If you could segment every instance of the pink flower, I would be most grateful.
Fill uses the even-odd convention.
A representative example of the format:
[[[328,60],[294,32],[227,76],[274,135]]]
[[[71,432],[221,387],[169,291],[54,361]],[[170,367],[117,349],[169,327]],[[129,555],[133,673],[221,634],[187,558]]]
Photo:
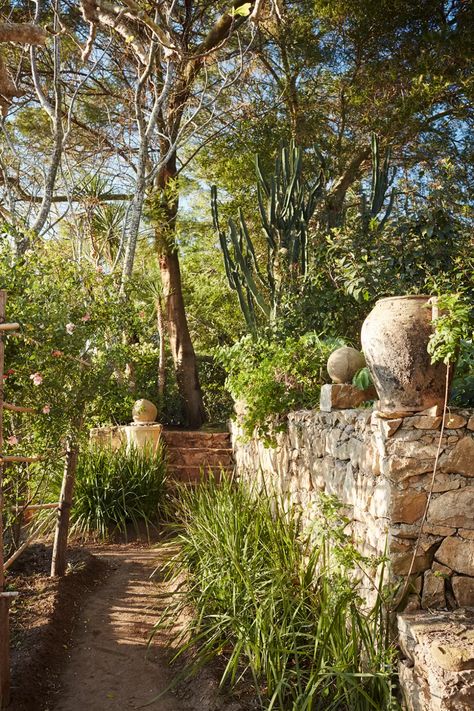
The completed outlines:
[[[103,267],[101,265],[97,265],[96,268],[97,273],[98,273],[102,274],[104,271]]]
[[[18,439],[15,435],[11,435],[6,440],[9,445],[14,445],[18,444]]]
[[[142,319],[144,319],[146,314],[145,315],[145,311],[142,310],[138,312],[138,316]]]
[[[54,357],[58,358],[62,356],[63,354],[63,352],[59,350],[53,350],[51,354]]]
[[[47,404],[43,406],[42,410],[43,414],[49,414],[51,409],[50,405]]]
[[[42,384],[43,380],[43,376],[38,372],[34,373],[29,376],[35,386],[38,386]]]
[[[76,327],[75,324],[70,322],[71,323],[66,324],[65,328],[67,333],[70,335],[72,335]]]
[[[81,318],[82,323],[83,322],[86,322],[90,320],[91,317],[89,313],[85,313]]]

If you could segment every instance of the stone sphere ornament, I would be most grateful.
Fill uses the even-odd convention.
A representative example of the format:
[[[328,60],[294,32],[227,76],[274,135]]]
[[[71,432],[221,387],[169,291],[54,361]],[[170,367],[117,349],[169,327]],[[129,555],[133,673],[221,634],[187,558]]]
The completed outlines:
[[[158,412],[156,406],[150,401],[146,399],[140,399],[135,402],[133,406],[132,411],[133,422],[138,424],[151,423],[156,422],[157,412]]]
[[[327,370],[331,380],[335,383],[351,383],[354,375],[362,368],[365,367],[365,359],[363,354],[354,348],[350,347],[341,347],[334,351],[330,356],[327,363]]]

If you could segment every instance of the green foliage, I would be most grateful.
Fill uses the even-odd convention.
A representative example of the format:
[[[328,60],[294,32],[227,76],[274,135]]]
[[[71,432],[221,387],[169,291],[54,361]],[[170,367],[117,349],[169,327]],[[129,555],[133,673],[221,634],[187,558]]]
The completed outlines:
[[[474,338],[469,340],[461,340],[459,356],[455,367],[451,395],[451,403],[457,406],[474,408]]]
[[[203,403],[206,414],[206,422],[215,425],[224,425],[231,416],[233,412],[233,401],[228,391],[225,386],[226,380],[226,372],[220,363],[213,356],[198,356],[197,360],[198,364],[199,381],[203,392]]]
[[[80,454],[77,471],[74,501],[71,514],[73,532],[88,536],[96,536],[104,540],[116,531],[126,535],[128,525],[132,525],[138,535],[141,525],[145,525],[147,532],[150,526],[156,526],[166,513],[166,462],[164,449],[160,444],[155,451],[120,448],[117,452],[106,448],[91,446]]]
[[[428,345],[428,351],[431,356],[432,363],[441,362],[453,365],[458,358],[461,342],[473,337],[474,315],[473,303],[469,303],[464,295],[460,293],[448,293],[437,296],[436,307],[439,313],[433,322],[435,328]]]
[[[220,486],[213,482],[201,484],[196,491],[182,490],[177,511],[183,528],[178,535],[180,550],[169,566],[171,575],[180,580],[185,574],[189,582],[184,592],[181,584],[174,603],[157,626],[172,624],[185,609],[187,623],[177,636],[178,655],[192,649],[194,659],[190,672],[212,659],[224,655],[226,663],[221,682],[235,685],[244,675],[251,678],[263,709],[278,711],[361,711],[398,709],[393,692],[395,653],[388,640],[387,618],[381,594],[370,610],[362,613],[353,570],[363,562],[344,532],[347,523],[336,500],[322,497],[320,525],[310,534],[303,530],[299,513],[276,496],[251,493],[242,483],[236,484],[225,479]]]
[[[368,304],[385,295],[402,295],[408,293],[436,293],[453,286],[456,291],[473,280],[469,273],[470,253],[470,237],[465,225],[447,212],[440,209],[421,213],[384,224],[382,230],[379,223],[370,223],[367,230],[358,215],[348,216],[344,226],[327,239],[329,267],[339,289],[352,296],[355,301]],[[433,289],[433,283],[445,284]]]
[[[352,384],[362,390],[366,390],[373,384],[371,376],[369,371],[367,367],[364,367],[357,372],[353,377]]]
[[[20,322],[19,336],[7,339],[5,359],[7,374],[5,381],[5,396],[10,401],[35,408],[38,414],[25,420],[13,413],[7,416],[7,436],[15,436],[19,441],[16,450],[31,454],[55,454],[64,449],[64,437],[79,429],[79,421],[93,422],[104,417],[104,411],[111,413],[129,396],[127,383],[119,383],[117,372],[124,371],[129,354],[122,337],[124,327],[130,327],[136,317],[132,310],[124,315],[114,281],[92,267],[65,259],[63,251],[54,244],[38,245],[35,252],[29,251],[19,258],[4,247],[0,255],[0,285],[8,290],[7,318]]]
[[[332,351],[345,344],[340,339],[322,339],[316,334],[311,332],[299,337],[290,337],[280,340],[275,338],[269,333],[253,339],[250,335],[244,337],[234,345],[220,350],[219,356],[228,373],[227,386],[234,400],[243,404],[244,412],[242,422],[245,434],[250,437],[255,431],[266,440],[272,441],[271,434],[284,428],[283,416],[293,409],[312,408],[318,405],[321,384],[328,381],[326,366],[327,360]]]
[[[219,224],[217,201],[217,188],[213,185],[211,192],[214,225],[219,235],[229,285],[236,293],[249,330],[254,333],[257,328],[256,308],[259,308],[267,322],[274,323],[284,294],[294,285],[298,278],[306,276],[308,263],[308,227],[322,193],[324,177],[321,171],[317,181],[311,187],[303,177],[303,151],[292,142],[289,147],[283,147],[275,162],[274,173],[269,179],[264,176],[258,154],[256,160],[258,205],[261,229],[265,239],[266,251],[265,266],[261,266],[257,251],[241,209],[239,209],[239,225],[229,218],[227,232],[222,231]]]

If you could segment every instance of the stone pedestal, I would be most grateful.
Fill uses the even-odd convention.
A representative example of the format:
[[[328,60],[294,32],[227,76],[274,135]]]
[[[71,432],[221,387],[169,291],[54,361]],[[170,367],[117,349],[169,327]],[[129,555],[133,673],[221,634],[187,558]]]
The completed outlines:
[[[365,401],[374,399],[376,396],[375,388],[371,387],[365,390],[362,390],[351,384],[326,384],[322,386],[320,397],[320,411],[329,412],[333,410],[358,408]]]
[[[163,427],[161,424],[154,423],[152,424],[133,424],[119,428],[125,435],[126,445],[128,449],[134,447],[139,450],[148,449],[154,452],[157,448],[161,439]]]

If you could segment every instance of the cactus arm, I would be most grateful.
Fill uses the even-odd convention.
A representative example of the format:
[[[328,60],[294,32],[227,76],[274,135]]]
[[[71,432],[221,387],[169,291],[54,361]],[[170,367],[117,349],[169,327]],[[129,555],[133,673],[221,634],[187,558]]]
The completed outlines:
[[[263,287],[267,286],[263,277],[261,274],[255,252],[253,243],[250,237],[245,219],[241,208],[239,208],[239,219],[241,232],[245,239],[246,248],[246,252],[250,257],[253,268],[257,276]]]
[[[270,186],[266,180],[263,174],[261,167],[260,160],[260,156],[257,154],[255,157],[255,162],[258,185],[264,190],[267,199],[270,195]]]
[[[256,303],[267,317],[270,315],[270,308],[266,302],[262,294],[259,290],[255,282],[247,261],[244,256],[237,235],[237,229],[235,223],[229,218],[229,233],[232,243],[236,262],[240,270],[244,276],[248,287]]]

